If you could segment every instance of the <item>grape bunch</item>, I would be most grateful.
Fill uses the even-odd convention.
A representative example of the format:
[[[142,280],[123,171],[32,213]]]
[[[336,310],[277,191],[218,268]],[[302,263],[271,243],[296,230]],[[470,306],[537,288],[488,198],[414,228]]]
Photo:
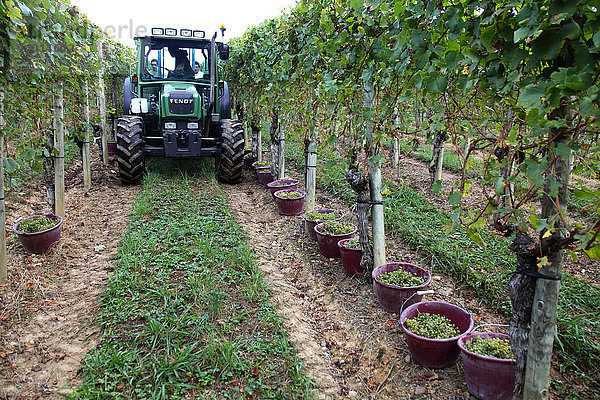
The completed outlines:
[[[484,338],[478,338],[467,343],[463,346],[468,350],[472,352],[483,356],[501,359],[514,359],[514,355],[511,348],[509,340],[491,337]]]
[[[461,334],[460,329],[455,325],[446,317],[440,314],[420,313],[413,318],[404,320],[404,324],[409,331],[419,336],[431,339],[446,339],[458,336]]]
[[[427,277],[420,277],[410,272],[400,269],[393,271],[389,272],[378,275],[377,278],[380,282],[399,287],[412,287],[419,286],[423,284],[427,281]]]

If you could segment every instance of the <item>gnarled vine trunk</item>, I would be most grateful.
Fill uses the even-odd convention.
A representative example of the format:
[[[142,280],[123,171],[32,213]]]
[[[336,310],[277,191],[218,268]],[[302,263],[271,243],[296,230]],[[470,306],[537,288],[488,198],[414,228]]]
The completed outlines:
[[[369,280],[371,280],[371,273],[373,269],[373,254],[370,242],[368,214],[371,206],[370,201],[370,193],[369,180],[363,174],[359,172],[355,165],[351,165],[346,174],[346,179],[356,194],[357,207],[356,210],[358,222],[359,241],[362,249],[362,257],[360,265],[365,272]]]
[[[535,240],[522,232],[518,231],[510,247],[517,254],[517,271],[508,282],[513,310],[510,329],[511,343],[517,362],[514,399],[547,399],[548,394],[550,365],[556,325],[556,318],[564,249],[575,241],[576,231],[567,234],[561,219],[557,218],[550,233],[545,229],[541,231],[539,239]],[[569,156],[562,155],[550,146],[546,152],[549,165],[546,171],[542,201],[542,219],[550,221],[562,212],[566,212],[568,194]],[[558,130],[553,128],[549,133],[553,146],[565,146],[569,142],[570,136],[567,129]],[[550,119],[566,119],[570,111],[565,103],[550,114]]]
[[[516,363],[515,388],[515,399],[521,399],[525,377],[525,370],[528,346],[528,339],[530,326],[532,305],[535,289],[535,278],[526,274],[537,272],[537,259],[534,255],[535,247],[535,241],[525,233],[518,231],[513,241],[510,246],[510,249],[515,252],[517,259],[517,265],[516,272],[510,276],[508,284],[512,308],[512,313],[510,323],[509,334],[512,348],[515,355]]]
[[[432,156],[429,169],[432,184],[441,177],[442,164],[443,158],[443,147],[447,137],[447,132],[443,131],[438,131],[435,137]]]
[[[252,156],[254,160],[261,161],[262,159],[262,148],[260,137],[261,136],[260,127],[255,118],[251,118],[250,124],[252,133]]]

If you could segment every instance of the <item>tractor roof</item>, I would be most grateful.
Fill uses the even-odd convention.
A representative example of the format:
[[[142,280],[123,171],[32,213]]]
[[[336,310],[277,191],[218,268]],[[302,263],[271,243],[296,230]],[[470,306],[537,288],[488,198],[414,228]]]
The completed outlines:
[[[199,30],[184,29],[166,28],[152,28],[150,35],[141,36],[137,36],[133,39],[157,38],[164,39],[173,39],[189,41],[210,41],[210,38],[207,38],[205,31]],[[214,35],[215,39],[217,38],[216,32]]]

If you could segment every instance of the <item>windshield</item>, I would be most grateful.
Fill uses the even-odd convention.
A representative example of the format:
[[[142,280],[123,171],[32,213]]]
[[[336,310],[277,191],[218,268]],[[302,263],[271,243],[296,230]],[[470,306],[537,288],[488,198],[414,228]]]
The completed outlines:
[[[210,43],[196,43],[191,48],[189,43],[178,42],[152,42],[143,45],[142,69],[141,76],[142,80],[146,81],[161,80],[195,80],[210,81],[209,68],[209,49]]]

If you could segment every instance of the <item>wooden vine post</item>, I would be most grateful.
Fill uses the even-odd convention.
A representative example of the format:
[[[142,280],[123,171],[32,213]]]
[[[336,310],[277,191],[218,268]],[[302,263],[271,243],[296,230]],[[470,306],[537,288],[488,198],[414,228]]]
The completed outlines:
[[[372,205],[372,223],[373,245],[373,266],[376,267],[385,263],[385,239],[384,218],[383,201],[381,191],[382,187],[381,180],[381,171],[379,161],[376,161],[369,173],[369,180],[370,194]],[[370,80],[364,83],[364,102],[365,108],[374,109],[375,92],[373,84]],[[373,136],[373,125],[371,121],[367,121],[365,125],[366,130],[367,144],[367,149],[372,148]]]
[[[535,290],[532,307],[523,395],[523,400],[544,400],[548,398],[551,361],[556,325],[557,308],[560,285],[560,280],[554,279],[538,278],[535,284]],[[558,154],[553,155],[554,162],[547,172],[544,193],[542,200],[542,218],[550,220],[560,213],[566,213],[568,198],[568,190],[570,149],[567,156]],[[541,268],[540,273],[546,276],[557,278],[561,276],[564,256],[564,250],[554,250],[550,247],[547,257],[547,263]],[[552,233],[543,231],[541,240],[542,248],[549,247],[544,243],[559,242],[566,237],[566,230],[560,218],[555,223]],[[556,129],[551,129],[550,137],[560,137],[555,141],[556,147],[561,146],[565,147],[571,138],[569,134],[557,135]],[[569,113],[568,106],[564,105],[552,112],[549,119],[558,119],[555,114],[563,114],[559,116],[563,118]],[[560,185],[556,196],[549,196],[551,185],[556,182]]]
[[[59,81],[55,86],[54,105],[54,142],[55,148],[58,154],[55,157],[54,168],[55,166],[55,198],[54,213],[62,217],[65,217],[64,191],[65,187],[64,178],[64,113],[63,109],[64,105],[63,90],[63,82]]]
[[[393,135],[392,146],[392,168],[398,171],[398,178],[400,177],[399,170],[399,157],[400,153],[399,146],[399,138]],[[401,122],[400,117],[398,105],[394,107],[395,113],[395,123],[396,127],[399,127]]]
[[[100,122],[102,130],[101,135],[102,155],[103,163],[107,164],[109,162],[108,157],[108,138],[107,134],[106,111],[105,92],[103,74],[104,76],[103,44],[101,40],[98,45],[98,52],[100,60],[101,66],[98,73],[99,84],[97,89],[99,112],[101,121]]]
[[[277,177],[280,175],[280,171],[281,167],[279,163],[279,153],[280,147],[278,143],[279,137],[279,113],[277,109],[273,109],[271,114],[270,131],[270,140],[271,162],[271,174],[273,177]]]
[[[90,154],[90,131],[91,127],[90,122],[89,91],[87,80],[84,85],[84,93],[85,97],[84,104],[85,133],[82,151],[83,173],[83,180],[85,189],[89,189],[91,186],[91,177]]]
[[[3,167],[4,149],[4,91],[2,87],[0,87],[0,285],[3,285],[7,283],[7,268],[6,245],[6,232],[5,228],[6,222],[4,192],[4,171]]]
[[[256,119],[254,115],[252,115],[250,124],[252,133],[252,152],[253,158],[257,161],[262,161],[262,143],[260,127],[260,122],[257,123]]]
[[[316,184],[317,150],[317,146],[315,138],[315,132],[313,129],[310,134],[307,148],[306,167],[306,180],[305,185],[306,191],[305,206],[307,211],[312,211],[315,207]]]
[[[278,136],[278,169],[278,173],[277,178],[282,180],[285,176],[285,131],[281,128],[281,124],[277,124],[279,125]]]
[[[246,103],[242,102],[241,106],[239,107],[239,111],[238,116],[242,123],[242,125],[244,132],[244,137],[245,149],[251,146],[251,138],[248,131],[248,122],[246,116]]]

